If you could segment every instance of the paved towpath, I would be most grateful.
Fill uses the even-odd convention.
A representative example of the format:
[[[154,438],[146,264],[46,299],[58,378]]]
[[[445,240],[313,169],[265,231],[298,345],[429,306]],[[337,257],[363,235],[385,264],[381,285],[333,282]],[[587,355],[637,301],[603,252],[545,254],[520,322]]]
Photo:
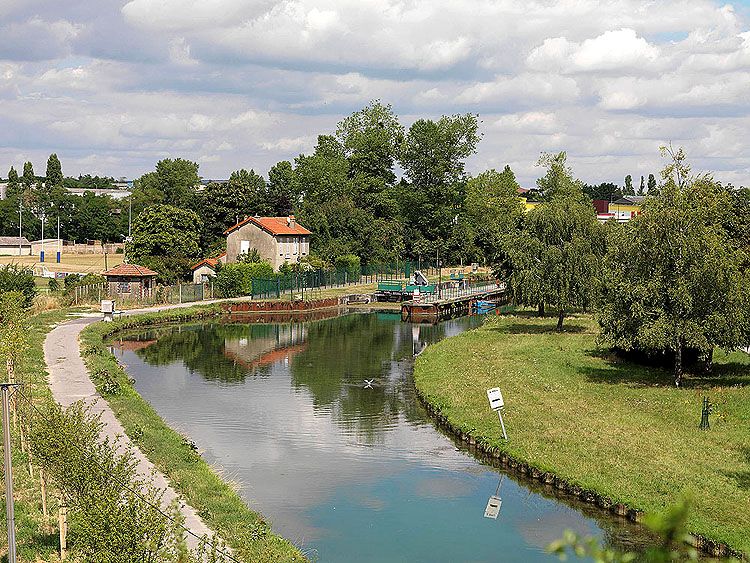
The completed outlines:
[[[68,406],[77,401],[82,400],[90,407],[92,412],[100,415],[103,425],[103,435],[113,440],[118,437],[120,451],[130,448],[137,462],[137,469],[142,476],[154,475],[153,480],[155,486],[164,490],[163,504],[166,509],[174,499],[178,499],[180,509],[185,518],[184,526],[199,537],[213,534],[193,508],[182,501],[177,493],[170,485],[165,475],[158,470],[126,435],[124,429],[107,402],[97,392],[80,354],[79,334],[87,326],[102,319],[102,314],[93,314],[89,316],[82,316],[59,325],[47,334],[44,344],[44,353],[49,375],[49,382],[54,399],[63,406]],[[130,315],[194,306],[201,303],[188,303],[180,305],[168,305],[160,307],[127,311],[123,314]],[[190,547],[196,549],[198,541],[195,537],[188,535],[186,539]],[[222,300],[203,301],[203,304],[218,302]]]

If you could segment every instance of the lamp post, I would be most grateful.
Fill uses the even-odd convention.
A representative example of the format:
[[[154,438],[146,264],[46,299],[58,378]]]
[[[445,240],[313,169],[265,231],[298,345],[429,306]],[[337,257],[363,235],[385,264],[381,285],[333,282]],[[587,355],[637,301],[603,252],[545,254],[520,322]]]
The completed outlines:
[[[44,209],[41,214],[41,240],[40,263],[44,263],[45,258],[44,245],[44,226],[46,215]]]
[[[19,195],[19,237],[18,241],[19,251],[19,258],[22,254],[22,199]]]
[[[61,249],[60,226],[60,221],[59,210],[58,208],[57,227],[57,245],[56,262],[59,263],[61,262]]]

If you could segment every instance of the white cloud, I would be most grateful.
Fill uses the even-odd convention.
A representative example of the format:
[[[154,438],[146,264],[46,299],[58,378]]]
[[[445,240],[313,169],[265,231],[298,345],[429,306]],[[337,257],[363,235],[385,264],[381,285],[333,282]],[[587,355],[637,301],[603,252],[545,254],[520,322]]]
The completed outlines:
[[[531,184],[539,171],[532,165],[541,150],[566,150],[577,173],[594,182],[659,170],[658,144],[669,140],[686,146],[698,169],[715,166],[723,178],[749,185],[750,75],[750,34],[746,13],[712,0],[664,0],[660,2],[575,0],[517,2],[510,0],[311,0],[130,0],[123,3],[39,0],[7,1],[0,8],[0,171],[19,164],[19,154],[42,165],[53,150],[73,167],[95,165],[100,173],[134,176],[152,168],[158,157],[206,158],[200,171],[208,177],[224,177],[240,166],[265,171],[274,163],[311,150],[318,134],[334,131],[338,120],[377,97],[392,105],[407,126],[415,119],[469,111],[480,113],[484,138],[469,165],[470,171],[511,163],[524,184]]]

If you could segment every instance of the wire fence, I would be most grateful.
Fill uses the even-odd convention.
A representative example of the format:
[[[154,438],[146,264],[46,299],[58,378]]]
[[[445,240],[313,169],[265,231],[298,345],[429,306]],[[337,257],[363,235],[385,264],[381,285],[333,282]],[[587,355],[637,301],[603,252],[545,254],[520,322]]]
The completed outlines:
[[[115,299],[119,307],[159,305],[164,304],[178,304],[203,301],[214,298],[214,289],[213,282],[201,284],[186,283],[164,286],[158,285],[145,289],[133,283],[129,288],[129,292],[119,291],[116,284],[102,283],[76,286],[65,291],[65,294],[72,305],[98,304],[105,299]]]

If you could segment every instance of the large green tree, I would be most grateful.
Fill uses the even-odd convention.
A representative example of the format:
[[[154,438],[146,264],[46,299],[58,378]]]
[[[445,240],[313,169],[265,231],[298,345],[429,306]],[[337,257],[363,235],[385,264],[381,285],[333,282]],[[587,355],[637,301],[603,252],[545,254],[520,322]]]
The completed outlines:
[[[200,218],[195,212],[168,205],[158,204],[146,208],[138,215],[133,224],[132,241],[126,244],[125,252],[129,262],[143,265],[151,268],[158,272],[162,281],[173,282],[188,275],[190,263],[200,256],[200,233],[202,222]]]
[[[593,302],[600,261],[603,251],[603,227],[596,220],[595,213],[579,182],[573,178],[571,170],[567,165],[565,152],[554,155],[543,155],[539,163],[547,168],[546,174],[537,182],[544,190],[547,199],[525,215],[523,227],[518,235],[506,240],[504,248],[504,261],[498,266],[498,273],[504,277],[518,303],[539,307],[542,314],[547,303],[558,310],[558,330],[562,330],[565,316],[573,307],[589,307]]]
[[[268,195],[267,197],[269,209],[274,216],[286,216],[295,212],[301,202],[301,195],[298,183],[296,182],[294,172],[292,165],[289,161],[280,161],[269,170],[268,177]]]
[[[25,188],[29,189],[35,184],[36,178],[34,172],[33,165],[30,161],[24,162],[23,170],[23,174],[21,180]]]
[[[421,119],[411,125],[402,145],[400,163],[409,181],[408,187],[402,186],[400,193],[401,214],[405,222],[406,235],[411,244],[410,253],[417,254],[417,249],[444,250],[463,207],[467,177],[465,170],[466,159],[474,153],[481,136],[477,116],[472,114],[444,116],[437,121]]]
[[[60,161],[55,152],[53,153],[48,158],[46,170],[46,184],[48,188],[56,186],[61,186],[63,182],[63,175]]]
[[[521,226],[524,210],[518,195],[519,185],[511,168],[507,164],[501,173],[492,169],[470,179],[467,184],[465,208],[465,220],[471,227],[474,237],[473,242],[484,257],[491,263],[496,263],[508,236],[514,235]]]
[[[715,346],[728,349],[748,344],[748,276],[745,251],[732,244],[724,224],[731,207],[730,195],[708,175],[692,176],[682,149],[675,151],[664,149],[671,160],[662,173],[662,184],[658,192],[646,198],[641,214],[621,229],[609,247],[603,270],[603,288],[599,317],[603,336],[613,345],[621,349],[654,354],[667,353],[674,357],[674,381],[679,387],[683,374],[683,361],[686,350],[696,350],[708,361]]]
[[[139,210],[154,203],[165,203],[189,209],[195,208],[196,190],[200,183],[200,178],[198,174],[199,165],[191,161],[179,158],[174,159],[163,159],[157,163],[155,171],[145,174],[134,182],[134,208]]]

